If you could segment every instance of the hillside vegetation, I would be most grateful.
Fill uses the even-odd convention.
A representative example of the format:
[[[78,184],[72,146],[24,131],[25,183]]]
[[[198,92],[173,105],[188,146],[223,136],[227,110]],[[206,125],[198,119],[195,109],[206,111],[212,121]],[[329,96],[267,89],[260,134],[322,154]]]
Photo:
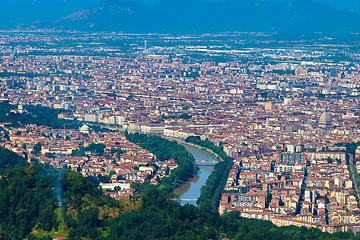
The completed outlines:
[[[198,208],[192,205],[182,206],[173,200],[174,196],[151,185],[143,189],[141,199],[133,199],[125,201],[117,201],[103,194],[101,190],[87,179],[76,173],[62,169],[55,169],[50,166],[36,164],[32,166],[18,166],[12,169],[5,170],[1,175],[0,184],[0,239],[51,239],[57,237],[64,237],[68,239],[90,240],[137,239],[245,239],[287,239],[294,240],[321,239],[326,240],[349,239],[354,240],[360,238],[350,233],[337,233],[332,235],[318,230],[294,227],[285,227],[279,228],[266,221],[239,218],[239,212],[234,212],[221,216],[209,208]]]

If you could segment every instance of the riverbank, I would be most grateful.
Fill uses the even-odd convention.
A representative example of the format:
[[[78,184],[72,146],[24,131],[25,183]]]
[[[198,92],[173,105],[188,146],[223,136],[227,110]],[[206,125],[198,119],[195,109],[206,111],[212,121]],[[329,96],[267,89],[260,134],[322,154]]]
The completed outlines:
[[[224,161],[224,159],[223,159],[217,154],[211,150],[200,146],[195,144],[190,143],[181,141],[182,146],[183,145],[186,145],[194,147],[209,153],[209,154],[213,154],[211,155],[215,156],[215,159],[219,159],[220,161]]]
[[[151,153],[155,155],[158,161],[166,161],[172,159],[178,165],[175,170],[171,171],[169,175],[163,178],[158,186],[160,189],[170,193],[184,182],[186,182],[197,174],[198,168],[194,159],[184,146],[174,141],[170,141],[167,139],[154,135],[149,135],[134,133],[136,134],[124,133],[127,140],[147,150]],[[150,185],[150,179],[146,182]]]
[[[186,145],[194,147],[198,149],[209,153],[210,154],[214,155],[216,159],[219,159],[220,161],[224,161],[224,159],[220,157],[217,153],[213,152],[211,149],[205,148],[201,146],[187,142],[184,141],[180,139],[168,137],[162,136],[164,138],[170,140],[175,141],[183,145]]]
[[[201,188],[205,185],[207,180],[213,171],[215,166],[199,166],[199,170],[196,176],[181,185],[172,192],[179,196],[180,204],[183,205],[188,203],[196,206],[196,200],[200,197],[201,193]],[[188,144],[184,145],[187,151],[193,155],[196,161],[200,162],[204,161],[205,162],[211,162],[216,161],[215,156],[208,152],[202,149],[197,146],[192,146]]]
[[[217,146],[212,142],[207,139],[202,141],[199,137],[188,137],[185,141],[186,143],[190,143],[209,150],[217,154],[222,161],[220,161],[214,166],[214,170],[207,180],[206,185],[201,188],[201,194],[197,202],[199,207],[203,209],[211,208],[217,210],[221,196],[224,191],[225,186],[229,175],[230,170],[233,164],[233,159],[226,154],[221,147]]]

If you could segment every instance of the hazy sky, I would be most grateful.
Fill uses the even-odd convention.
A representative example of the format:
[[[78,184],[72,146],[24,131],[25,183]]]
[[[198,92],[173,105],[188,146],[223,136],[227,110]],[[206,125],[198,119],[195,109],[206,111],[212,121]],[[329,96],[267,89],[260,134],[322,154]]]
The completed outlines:
[[[313,0],[321,3],[326,4],[336,9],[340,10],[353,11],[359,13],[360,13],[360,0]],[[297,1],[295,0],[254,0],[252,1],[267,2],[276,2],[283,1],[281,2],[288,1]],[[296,0],[299,1],[309,1],[307,0]],[[213,1],[222,1],[220,0],[210,0]],[[241,0],[233,0],[236,1],[243,1]]]

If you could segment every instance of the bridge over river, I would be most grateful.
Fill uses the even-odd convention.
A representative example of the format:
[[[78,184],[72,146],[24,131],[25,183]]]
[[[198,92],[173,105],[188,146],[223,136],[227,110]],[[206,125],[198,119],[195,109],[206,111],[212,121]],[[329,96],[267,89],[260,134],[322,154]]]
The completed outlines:
[[[175,194],[179,196],[180,203],[183,205],[188,203],[191,204],[196,205],[196,201],[199,197],[201,192],[201,187],[206,184],[206,180],[211,174],[217,161],[211,154],[193,146],[185,145],[185,148],[194,156],[196,163],[199,166],[199,170],[196,177],[185,183],[174,191]]]
[[[199,166],[213,166],[218,162],[216,161],[208,161],[202,160],[204,161],[196,161],[196,164]]]

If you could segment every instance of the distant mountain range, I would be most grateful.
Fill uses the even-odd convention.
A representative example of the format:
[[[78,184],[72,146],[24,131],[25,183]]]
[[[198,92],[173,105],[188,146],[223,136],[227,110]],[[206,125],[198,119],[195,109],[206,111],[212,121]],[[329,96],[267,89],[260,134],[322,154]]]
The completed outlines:
[[[57,26],[68,27],[85,30],[91,29],[97,31],[102,30],[132,32],[192,32],[197,33],[235,31],[308,32],[343,32],[360,31],[360,15],[354,13],[336,10],[325,5],[309,0],[302,0],[287,2],[256,2],[249,0],[236,1],[208,2],[196,0],[164,0],[156,4],[148,5],[138,2],[125,2],[118,0],[110,0],[99,4],[92,8],[74,13],[56,22]]]
[[[72,13],[76,11],[94,6],[102,0],[0,0],[0,28],[13,28],[19,26],[28,26],[35,23],[41,22],[41,23],[54,21]]]
[[[69,0],[65,1],[55,0],[36,0],[31,1],[19,0],[6,1],[0,0],[0,4],[4,6],[0,11],[0,27],[5,28],[19,26],[27,26],[33,24],[42,27],[56,27],[66,29],[72,29],[96,31],[118,31],[143,33],[150,32],[173,33],[205,33],[233,31],[255,32],[259,31],[274,32],[322,32],[331,33],[360,32],[360,15],[354,12],[338,10],[321,3],[310,0],[288,0],[284,1],[268,0],[259,1],[251,0],[218,1],[184,0],[152,0],[134,1],[112,0],[103,1],[99,0]],[[14,13],[16,7],[21,10]]]
[[[325,4],[335,9],[339,10],[355,12],[360,13],[360,1],[358,0],[314,0],[314,1]],[[258,1],[267,2],[274,2],[287,1],[285,0],[260,0]]]

